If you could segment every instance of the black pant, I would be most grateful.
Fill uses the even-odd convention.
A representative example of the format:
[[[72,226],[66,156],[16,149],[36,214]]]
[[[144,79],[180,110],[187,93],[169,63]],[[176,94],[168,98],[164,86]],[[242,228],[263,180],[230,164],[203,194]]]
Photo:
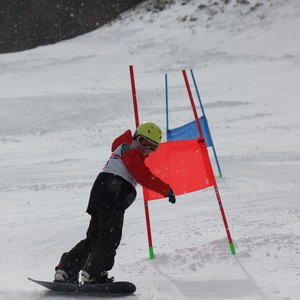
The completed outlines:
[[[116,208],[100,207],[93,211],[88,229],[86,235],[86,239],[82,240],[73,248],[62,256],[61,260],[57,268],[61,268],[68,272],[69,276],[76,277],[81,270],[88,272],[92,278],[97,278],[102,271],[107,271],[111,270],[114,264],[114,258],[121,239],[124,216],[124,210]]]
[[[87,211],[91,215],[97,210],[101,207],[112,207],[125,210],[133,203],[136,197],[136,191],[134,187],[130,183],[120,176],[108,173],[101,173],[97,177],[95,181],[91,190]]]
[[[91,216],[89,227],[87,231],[86,238],[78,243],[75,247],[68,252],[63,254],[59,264],[56,269],[60,268],[66,271],[72,279],[76,279],[80,270],[84,270],[97,279],[101,272],[111,270],[114,264],[114,258],[121,239],[124,216],[125,210],[132,204],[136,197],[136,191],[132,185],[120,176],[108,173],[100,173],[97,177],[91,191],[87,211]]]

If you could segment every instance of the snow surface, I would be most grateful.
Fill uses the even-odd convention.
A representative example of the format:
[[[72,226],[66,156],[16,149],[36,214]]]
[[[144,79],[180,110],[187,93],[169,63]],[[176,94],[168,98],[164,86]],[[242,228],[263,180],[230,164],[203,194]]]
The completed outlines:
[[[84,237],[89,218],[85,211],[91,187],[96,176],[110,154],[110,144],[114,138],[128,128],[134,130],[134,122],[128,66],[134,64],[141,122],[148,120],[158,123],[165,130],[164,74],[169,73],[170,128],[178,127],[192,120],[193,116],[181,73],[182,69],[193,69],[197,80],[223,173],[223,178],[216,178],[237,252],[236,256],[231,255],[215,194],[212,188],[178,197],[176,206],[165,201],[151,201],[150,208],[156,259],[148,260],[147,238],[141,188],[137,200],[126,213],[123,239],[118,251],[114,269],[109,273],[119,280],[129,280],[136,284],[138,291],[127,299],[300,299],[300,211],[299,207],[300,141],[299,101],[300,91],[300,4],[298,0],[251,1],[248,5],[236,5],[236,1],[201,1],[206,7],[200,10],[199,1],[180,0],[160,13],[151,13],[147,9],[152,2],[147,2],[121,16],[118,21],[93,32],[71,40],[22,52],[0,55],[0,197],[1,201],[0,220],[0,299],[53,299],[44,289],[28,281],[27,277],[52,281],[55,266],[63,252],[68,250]],[[212,155],[212,166],[216,166]]]

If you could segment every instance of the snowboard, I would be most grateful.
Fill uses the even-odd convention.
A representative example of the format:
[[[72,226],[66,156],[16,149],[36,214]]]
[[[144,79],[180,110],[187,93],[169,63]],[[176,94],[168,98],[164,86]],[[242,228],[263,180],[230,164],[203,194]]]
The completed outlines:
[[[111,295],[128,295],[132,294],[136,291],[136,287],[133,283],[124,281],[118,281],[110,283],[100,284],[84,284],[52,282],[35,280],[31,278],[28,278],[29,280],[38,284],[52,291],[60,293],[86,294]]]

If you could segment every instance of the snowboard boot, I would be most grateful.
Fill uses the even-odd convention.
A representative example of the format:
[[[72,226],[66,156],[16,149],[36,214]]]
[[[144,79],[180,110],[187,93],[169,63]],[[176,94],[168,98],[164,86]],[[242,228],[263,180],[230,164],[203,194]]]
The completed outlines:
[[[71,275],[64,270],[59,268],[57,268],[55,273],[54,276],[54,282],[67,283],[74,283],[78,284],[78,275]]]
[[[54,280],[54,282],[67,283],[79,283],[78,280],[78,273],[73,271],[72,270],[70,263],[68,261],[67,253],[63,253],[62,257],[59,264],[55,269]]]
[[[61,269],[57,269],[54,276],[54,282],[57,282],[66,283],[69,276],[68,277],[68,273]]]
[[[114,277],[108,277],[108,272],[106,271],[101,272],[100,275],[94,277],[89,274],[88,272],[84,271],[82,271],[81,274],[81,279],[84,284],[104,284],[111,283],[114,281]]]

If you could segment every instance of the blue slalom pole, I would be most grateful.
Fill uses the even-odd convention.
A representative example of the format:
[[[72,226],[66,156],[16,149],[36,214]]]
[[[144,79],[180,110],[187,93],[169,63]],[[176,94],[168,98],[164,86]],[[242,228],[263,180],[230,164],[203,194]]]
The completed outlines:
[[[193,81],[196,91],[197,96],[199,101],[203,116],[206,118],[206,117],[203,105],[201,99],[200,95],[196,82],[194,74],[192,69],[190,70]]]
[[[167,140],[170,140],[168,139],[169,125],[169,119],[168,104],[168,76],[169,75],[165,74],[165,89],[166,105],[166,122],[167,136]]]
[[[192,69],[190,70],[193,81],[196,91],[197,96],[199,101],[203,116],[206,120],[207,125],[208,127],[208,122],[206,117],[203,105],[201,99],[197,84],[195,78],[194,74]],[[222,173],[220,167],[218,159],[213,142],[212,138],[211,136],[211,141],[212,147],[216,162],[219,173],[219,177],[221,178],[222,177]],[[210,132],[207,133],[210,134]],[[208,130],[209,132],[209,127]]]

